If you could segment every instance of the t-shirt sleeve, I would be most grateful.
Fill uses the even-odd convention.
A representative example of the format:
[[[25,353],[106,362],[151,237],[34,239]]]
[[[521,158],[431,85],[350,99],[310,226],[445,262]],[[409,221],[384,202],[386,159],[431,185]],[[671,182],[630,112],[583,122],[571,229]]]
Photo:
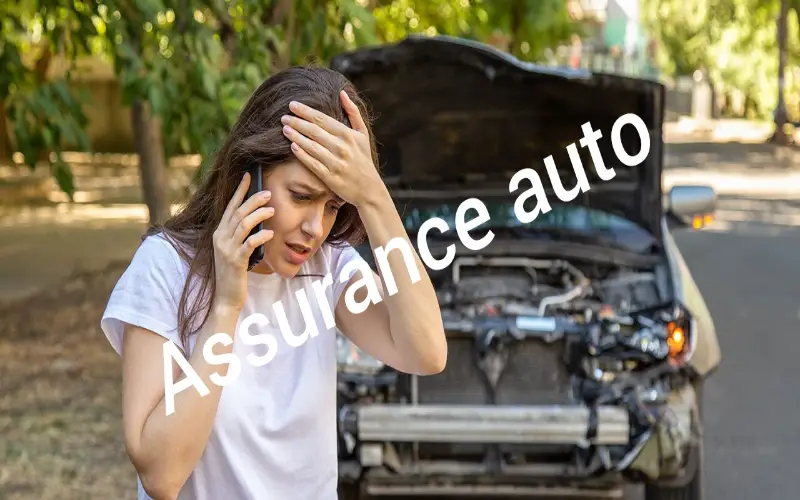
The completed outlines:
[[[122,353],[124,327],[126,323],[150,330],[181,347],[177,324],[178,305],[183,283],[180,258],[169,242],[156,235],[147,237],[136,251],[127,269],[122,275],[112,291],[101,321],[101,328],[112,346],[118,354]]]
[[[333,280],[332,293],[332,305],[335,307],[338,303],[341,296],[350,279],[356,274],[359,269],[369,269],[369,265],[352,245],[345,245],[334,250],[332,258],[331,272]],[[360,265],[355,264],[360,261]],[[346,275],[342,275],[346,270]]]

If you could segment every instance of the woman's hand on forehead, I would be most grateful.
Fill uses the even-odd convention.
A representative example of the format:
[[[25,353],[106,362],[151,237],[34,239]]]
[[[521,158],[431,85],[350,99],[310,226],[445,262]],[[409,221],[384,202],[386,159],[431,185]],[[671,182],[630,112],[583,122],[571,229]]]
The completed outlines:
[[[369,130],[355,104],[343,90],[340,96],[353,128],[351,128],[332,117],[301,103],[293,101],[290,105],[291,110],[296,116],[286,115],[281,118],[284,125],[284,134],[292,143],[292,149],[297,158],[326,184],[330,189],[344,200],[358,207],[368,204],[371,196],[379,195],[386,189],[372,159]]]

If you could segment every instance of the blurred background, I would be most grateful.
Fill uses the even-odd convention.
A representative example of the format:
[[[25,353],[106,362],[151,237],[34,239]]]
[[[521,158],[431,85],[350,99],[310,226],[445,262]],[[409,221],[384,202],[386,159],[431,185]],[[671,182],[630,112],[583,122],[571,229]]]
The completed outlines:
[[[800,121],[800,0],[212,0],[4,0],[0,5],[0,175],[0,499],[135,499],[136,481],[122,442],[119,361],[98,327],[110,291],[136,247],[147,223],[163,220],[192,186],[252,90],[272,73],[291,64],[324,63],[343,50],[397,41],[410,33],[451,35],[486,42],[523,60],[543,64],[625,74],[662,81],[668,89],[664,186],[687,181],[711,184],[721,196],[716,220],[708,227],[675,235],[716,320],[724,362],[706,390],[708,498],[723,500],[789,500],[797,497],[793,466],[800,460],[799,401],[790,382],[797,358],[800,285],[800,152],[795,148],[794,124]]]

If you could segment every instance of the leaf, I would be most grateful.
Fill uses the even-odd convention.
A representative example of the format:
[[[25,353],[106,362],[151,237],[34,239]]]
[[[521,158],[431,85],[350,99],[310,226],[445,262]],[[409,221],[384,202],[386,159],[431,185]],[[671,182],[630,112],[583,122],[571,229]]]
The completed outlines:
[[[74,202],[75,187],[74,182],[74,176],[70,166],[65,162],[63,160],[60,154],[56,154],[56,159],[53,163],[51,171],[58,185],[65,194],[67,194],[71,202]]]
[[[53,132],[47,128],[42,128],[41,133],[43,138],[45,149],[51,149],[54,147],[54,143]]]
[[[207,97],[212,100],[216,98],[216,94],[215,83],[213,78],[209,71],[203,71],[201,78],[202,78],[203,89]]]
[[[249,84],[256,86],[260,84],[262,80],[262,78],[258,68],[255,64],[245,64],[244,74],[247,79]]]
[[[151,81],[148,90],[148,100],[151,106],[152,112],[163,117],[166,111],[165,106],[164,94],[159,83]]]

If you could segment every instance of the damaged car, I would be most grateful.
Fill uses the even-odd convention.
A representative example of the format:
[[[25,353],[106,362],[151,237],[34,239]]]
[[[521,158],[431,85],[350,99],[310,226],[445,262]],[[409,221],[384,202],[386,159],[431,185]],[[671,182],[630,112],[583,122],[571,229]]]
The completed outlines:
[[[621,497],[625,484],[644,483],[646,500],[703,499],[703,385],[720,363],[721,355],[712,318],[670,231],[703,227],[712,216],[717,202],[713,189],[703,186],[675,186],[662,193],[664,89],[657,81],[530,65],[485,45],[454,38],[412,36],[398,43],[339,54],[331,64],[356,84],[371,105],[382,173],[412,239],[441,264],[427,270],[436,287],[448,344],[448,362],[442,373],[421,377],[399,372],[370,357],[341,336],[339,342],[338,404],[340,498],[350,500],[392,496],[590,496]],[[462,202],[479,199],[490,216],[468,231],[473,240],[492,237],[488,245],[466,245],[455,229]],[[629,112],[639,117],[647,129],[644,139],[632,125],[614,129],[615,121]],[[424,223],[434,217],[444,220],[450,230],[431,229],[418,239]],[[614,142],[632,156],[647,146],[650,151],[637,162],[619,157]],[[548,204],[528,191],[538,178],[547,193]],[[594,151],[582,141],[592,130],[601,132]],[[372,251],[367,243],[358,250],[374,266]],[[589,187],[578,190],[581,170]],[[521,210],[537,216],[520,219]]]

